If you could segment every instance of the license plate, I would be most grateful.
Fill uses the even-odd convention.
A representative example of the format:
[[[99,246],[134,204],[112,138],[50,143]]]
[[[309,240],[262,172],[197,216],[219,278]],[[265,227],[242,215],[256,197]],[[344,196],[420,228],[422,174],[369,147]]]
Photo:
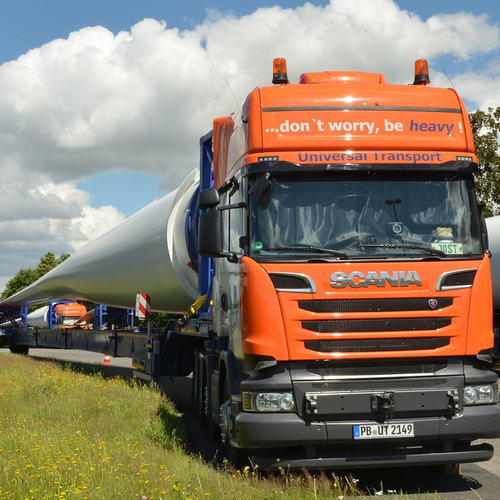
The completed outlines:
[[[370,439],[391,438],[410,437],[414,437],[414,427],[413,423],[407,423],[389,424],[373,424],[353,425],[354,439]]]
[[[463,245],[460,243],[445,242],[441,242],[439,243],[431,243],[431,247],[434,249],[439,250],[445,253],[446,254],[462,254],[464,253],[463,249]]]

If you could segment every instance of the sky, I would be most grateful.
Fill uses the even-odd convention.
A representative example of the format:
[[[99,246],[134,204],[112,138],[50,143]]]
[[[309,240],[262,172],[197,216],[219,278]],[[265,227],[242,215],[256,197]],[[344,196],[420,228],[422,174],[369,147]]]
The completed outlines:
[[[297,82],[300,74],[307,71],[352,70],[382,72],[390,83],[412,83],[415,59],[428,58],[432,85],[456,88],[470,111],[500,106],[500,1],[422,0],[278,0],[274,1],[194,0],[0,0],[0,169],[3,178],[0,187],[0,288],[22,268],[36,267],[44,253],[71,253],[176,187],[198,165],[198,138],[211,130],[213,118],[229,115],[253,88],[271,84],[273,57],[286,57],[290,82]]]

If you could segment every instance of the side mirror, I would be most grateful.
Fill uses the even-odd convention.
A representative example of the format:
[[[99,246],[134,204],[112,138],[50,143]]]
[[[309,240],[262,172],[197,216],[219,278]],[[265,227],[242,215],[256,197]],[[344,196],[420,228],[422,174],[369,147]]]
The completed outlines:
[[[219,204],[220,200],[219,193],[216,188],[211,188],[203,190],[199,193],[198,198],[198,209],[200,210],[207,209],[211,209],[215,207]]]
[[[217,258],[225,257],[231,262],[238,262],[238,255],[231,252],[224,252],[223,245],[223,238],[222,215],[221,211],[215,208],[201,214],[199,218],[198,235],[198,250],[199,256]]]
[[[198,252],[201,256],[208,257],[219,257],[223,256],[223,245],[222,222],[222,215],[220,211],[216,209],[212,209],[204,213],[200,214],[198,232]],[[200,196],[207,191],[202,191]]]

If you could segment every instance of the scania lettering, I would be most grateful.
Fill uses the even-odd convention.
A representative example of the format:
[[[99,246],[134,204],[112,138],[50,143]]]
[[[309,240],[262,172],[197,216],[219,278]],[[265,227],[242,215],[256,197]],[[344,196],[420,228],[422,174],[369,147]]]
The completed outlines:
[[[360,272],[355,271],[347,275],[342,272],[337,272],[332,274],[330,283],[333,288],[342,288],[349,286],[354,288],[374,286],[383,287],[389,285],[393,287],[407,287],[411,285],[422,286],[417,272],[413,271],[406,273],[403,271],[394,271],[392,275],[388,272],[381,271],[379,276],[377,272],[368,272],[366,275]]]
[[[472,132],[464,103],[454,90],[430,86],[426,60],[416,61],[414,83],[388,84],[381,73],[324,71],[302,74],[298,83],[289,83],[284,59],[274,60],[272,86],[254,87],[236,113],[214,119],[213,130],[200,139],[200,166],[175,190],[80,250],[34,284],[8,299],[7,305],[42,303],[50,298],[87,300],[116,307],[134,308],[137,291],[151,296],[151,310],[175,314],[164,330],[150,334],[128,330],[110,332],[105,339],[117,355],[133,356],[137,375],[145,380],[192,374],[194,411],[211,435],[222,440],[229,459],[238,467],[248,464],[270,471],[455,464],[490,460],[495,452],[488,440],[500,437],[500,412],[497,375],[493,369],[492,281],[486,224],[473,182],[477,169]],[[12,341],[36,347],[51,337],[22,332]],[[86,331],[89,346],[101,334]],[[63,333],[77,339],[75,329]]]

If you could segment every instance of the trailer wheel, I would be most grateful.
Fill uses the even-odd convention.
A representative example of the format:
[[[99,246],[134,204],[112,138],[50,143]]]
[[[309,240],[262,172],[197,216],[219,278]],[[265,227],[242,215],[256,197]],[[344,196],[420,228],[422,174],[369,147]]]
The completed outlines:
[[[231,462],[236,469],[243,469],[245,466],[250,465],[248,454],[245,450],[232,445],[230,440],[235,438],[234,431],[234,420],[231,414],[231,403],[230,399],[231,395],[230,390],[229,380],[226,376],[224,387],[224,392],[223,403],[220,408],[221,435],[222,441],[225,447],[227,459]]]
[[[29,353],[29,346],[17,345],[15,346],[10,346],[9,349],[12,354],[28,355]]]

